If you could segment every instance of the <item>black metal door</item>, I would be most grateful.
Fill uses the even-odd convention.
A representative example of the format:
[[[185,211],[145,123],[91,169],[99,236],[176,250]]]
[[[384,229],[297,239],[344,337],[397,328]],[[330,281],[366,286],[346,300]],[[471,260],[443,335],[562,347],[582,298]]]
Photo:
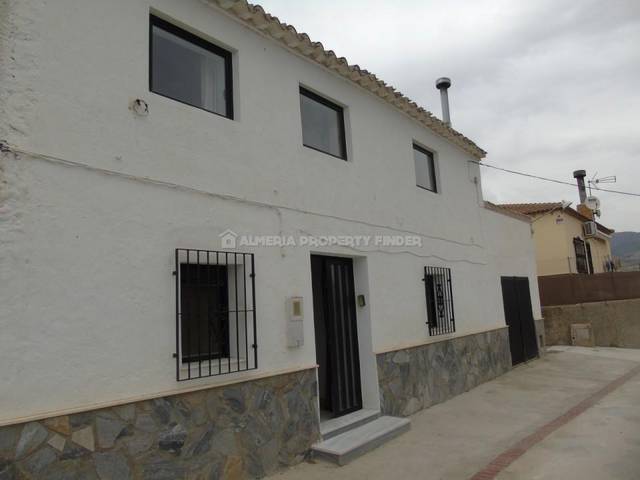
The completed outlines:
[[[538,355],[538,347],[532,310],[529,286],[529,279],[526,277],[501,277],[504,309],[506,322],[509,327],[509,332],[510,346],[512,358],[512,364],[515,365],[534,358]]]
[[[320,399],[321,409],[331,412],[336,417],[362,408],[362,402],[354,286],[352,260],[347,258],[320,256],[313,255],[311,259],[312,267],[312,282],[317,355]]]

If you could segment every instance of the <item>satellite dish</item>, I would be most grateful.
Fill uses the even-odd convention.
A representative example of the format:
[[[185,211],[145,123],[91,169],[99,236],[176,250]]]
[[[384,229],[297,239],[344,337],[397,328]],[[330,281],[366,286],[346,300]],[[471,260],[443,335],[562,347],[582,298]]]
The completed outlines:
[[[586,199],[585,203],[587,207],[591,209],[597,216],[600,216],[600,209],[601,203],[599,199],[597,197],[593,196],[588,196]]]
[[[588,196],[586,199],[586,205],[592,210],[598,210],[600,207],[600,201],[597,197],[593,196]]]

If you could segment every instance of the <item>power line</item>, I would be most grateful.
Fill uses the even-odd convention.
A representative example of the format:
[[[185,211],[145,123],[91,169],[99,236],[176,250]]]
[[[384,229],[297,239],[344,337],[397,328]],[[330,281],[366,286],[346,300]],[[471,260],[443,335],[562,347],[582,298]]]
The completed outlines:
[[[536,179],[550,182],[560,184],[576,187],[578,186],[577,183],[568,182],[556,179],[549,178],[540,176],[517,171],[504,168],[478,161],[468,160],[471,163],[481,166],[494,169],[513,174]],[[597,191],[601,191],[618,194],[632,196],[640,197],[640,193],[627,192],[609,189],[600,188],[594,186],[593,189]]]
[[[279,204],[274,204],[223,193],[217,193],[181,184],[145,176],[141,176],[103,168],[54,156],[22,149],[0,140],[0,152],[8,152],[20,154],[25,158],[37,159],[51,163],[71,167],[77,167],[93,172],[148,184],[204,195],[215,198],[234,201],[239,203],[276,210],[279,216],[281,210],[354,223],[370,227],[387,229],[392,231],[415,235],[425,238],[449,243],[465,247],[472,247],[484,250],[485,246],[475,243],[456,240],[412,230],[360,220],[356,218],[345,217]]]

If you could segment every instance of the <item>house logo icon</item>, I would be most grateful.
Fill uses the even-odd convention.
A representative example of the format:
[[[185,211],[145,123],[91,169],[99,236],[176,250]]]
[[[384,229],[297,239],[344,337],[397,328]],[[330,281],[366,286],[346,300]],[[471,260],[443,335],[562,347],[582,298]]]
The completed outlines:
[[[227,229],[219,235],[221,242],[221,247],[224,249],[236,249],[236,240],[238,235],[230,229]]]

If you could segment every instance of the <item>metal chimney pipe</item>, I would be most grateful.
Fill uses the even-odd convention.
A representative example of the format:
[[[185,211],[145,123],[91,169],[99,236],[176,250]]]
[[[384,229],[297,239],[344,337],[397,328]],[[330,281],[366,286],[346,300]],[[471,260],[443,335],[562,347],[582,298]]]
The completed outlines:
[[[580,200],[580,203],[585,204],[587,196],[586,193],[585,179],[586,175],[586,170],[577,170],[573,172],[573,177],[577,180]]]
[[[448,89],[451,85],[451,79],[447,77],[441,77],[436,80],[436,88],[440,90],[442,110],[442,120],[447,126],[451,126],[448,95]]]

